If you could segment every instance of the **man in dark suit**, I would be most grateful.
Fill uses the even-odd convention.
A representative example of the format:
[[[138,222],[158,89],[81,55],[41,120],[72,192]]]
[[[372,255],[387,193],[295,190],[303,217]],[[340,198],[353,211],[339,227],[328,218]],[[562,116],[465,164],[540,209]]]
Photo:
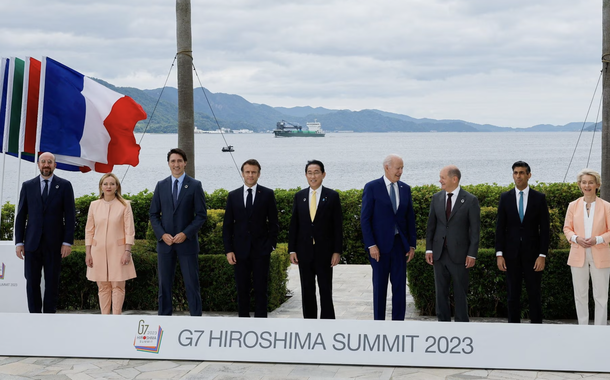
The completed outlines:
[[[288,247],[291,262],[299,266],[302,298],[303,316],[308,319],[314,319],[318,318],[315,282],[317,276],[320,298],[320,319],[335,319],[335,313],[332,298],[332,287],[333,267],[339,263],[342,251],[343,229],[342,210],[339,196],[336,191],[322,186],[322,182],[326,175],[323,162],[316,160],[311,160],[306,164],[305,171],[309,187],[300,191],[295,194],[289,231],[289,242]]]
[[[24,261],[27,299],[30,313],[55,313],[57,308],[61,263],[61,259],[70,255],[74,237],[75,223],[75,203],[73,189],[70,182],[54,175],[56,164],[54,155],[50,153],[43,153],[39,156],[38,165],[41,175],[23,183],[20,195],[14,230],[17,256]],[[44,299],[41,294],[41,273],[44,268],[45,288]]]
[[[365,247],[368,252],[373,274],[374,320],[385,320],[388,276],[392,285],[392,320],[404,320],[406,311],[406,265],[413,258],[416,245],[416,232],[415,219],[410,186],[400,180],[404,166],[402,158],[396,155],[390,155],[385,158],[383,164],[385,175],[366,184],[363,193],[361,213],[361,225]]]
[[[451,321],[450,297],[450,285],[453,281],[455,307],[455,322],[469,322],[467,296],[469,281],[469,268],[473,267],[477,256],[480,237],[480,208],[477,198],[460,187],[461,171],[455,166],[451,165],[441,169],[440,176],[441,191],[432,196],[426,234],[426,260],[429,264],[434,266],[434,272],[436,295],[436,313],[439,321]]]
[[[254,287],[255,303],[255,317],[267,318],[267,299],[270,258],[271,253],[275,248],[279,231],[277,207],[273,190],[262,186],[257,183],[261,173],[261,167],[258,161],[251,158],[242,164],[241,170],[244,181],[244,186],[230,192],[228,196],[223,223],[223,241],[228,262],[234,266],[234,270],[238,296],[238,317],[250,317],[250,290]]]
[[[523,278],[528,292],[530,318],[532,323],[542,323],[541,281],[544,268],[546,255],[549,247],[550,223],[549,213],[545,195],[529,187],[528,182],[531,177],[531,168],[526,162],[516,161],[512,167],[515,188],[501,194],[497,215],[496,236],[496,252],[498,269],[507,273],[508,301],[508,323],[520,323],[521,317],[521,293]]]
[[[159,288],[159,315],[172,315],[172,287],[175,275],[176,261],[179,260],[185,286],[189,308],[190,316],[202,316],[202,305],[198,272],[199,270],[198,259],[199,249],[198,232],[207,219],[207,211],[201,182],[189,176],[185,172],[187,157],[183,150],[175,148],[169,151],[167,155],[168,164],[171,171],[171,175],[157,183],[150,208],[150,219],[157,241]]]

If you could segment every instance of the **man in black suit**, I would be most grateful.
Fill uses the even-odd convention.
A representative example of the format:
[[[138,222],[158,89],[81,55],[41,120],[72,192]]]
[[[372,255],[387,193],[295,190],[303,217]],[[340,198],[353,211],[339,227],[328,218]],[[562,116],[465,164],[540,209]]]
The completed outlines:
[[[252,158],[242,164],[241,170],[245,185],[230,192],[227,199],[223,227],[223,239],[227,260],[234,268],[238,297],[238,317],[250,317],[250,290],[254,287],[255,303],[255,317],[267,318],[267,285],[269,274],[270,256],[276,245],[279,229],[277,208],[273,190],[262,186],[257,183],[261,173],[261,167],[258,161]]]
[[[545,195],[529,187],[528,182],[531,177],[531,170],[529,165],[522,161],[516,161],[512,167],[515,188],[501,194],[497,215],[496,238],[497,263],[499,270],[507,272],[508,300],[508,323],[520,323],[521,317],[521,304],[520,300],[523,278],[528,292],[530,318],[532,323],[542,323],[541,283],[542,273],[545,267],[545,259],[549,248],[550,224],[549,213]]]
[[[302,190],[295,194],[289,231],[289,249],[291,262],[299,266],[299,271],[301,284],[303,316],[308,319],[316,319],[318,315],[315,284],[315,280],[317,275],[320,298],[320,319],[335,319],[335,313],[332,298],[332,285],[333,267],[339,263],[342,250],[343,230],[342,213],[339,195],[336,191],[322,186],[322,182],[326,175],[323,162],[316,160],[311,160],[306,165],[305,169],[306,177],[310,187]]]
[[[175,275],[176,261],[179,260],[187,295],[190,316],[202,316],[202,305],[198,272],[199,268],[198,261],[199,248],[198,231],[207,219],[207,211],[201,182],[189,176],[185,172],[187,157],[183,150],[175,148],[169,151],[167,155],[168,164],[171,171],[171,175],[157,183],[150,208],[150,219],[157,241],[159,288],[159,315],[172,315],[172,287]]]
[[[441,169],[440,178],[441,190],[432,196],[426,234],[426,261],[434,267],[434,272],[436,296],[436,313],[439,321],[451,321],[450,296],[450,286],[453,282],[455,306],[455,322],[469,322],[467,296],[469,281],[469,268],[473,267],[477,256],[480,237],[480,207],[477,198],[460,187],[461,172],[456,166],[451,165]]]
[[[70,255],[74,237],[75,223],[75,203],[73,189],[70,182],[54,175],[56,164],[54,155],[50,153],[43,153],[39,156],[38,165],[41,175],[23,183],[20,195],[14,230],[17,257],[24,260],[27,299],[30,313],[55,313],[57,308],[61,263],[61,259]],[[41,273],[44,268],[45,287],[44,300],[41,294]]]

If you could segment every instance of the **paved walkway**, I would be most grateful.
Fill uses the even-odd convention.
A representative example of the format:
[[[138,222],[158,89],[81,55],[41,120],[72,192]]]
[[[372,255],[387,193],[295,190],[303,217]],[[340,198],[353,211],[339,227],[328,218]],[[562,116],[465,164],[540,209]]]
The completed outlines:
[[[0,357],[0,379],[36,379],[63,380],[116,379],[201,379],[218,380],[241,379],[249,380],[286,379],[318,380],[325,379],[367,379],[371,380],[408,379],[437,380],[444,379],[461,380],[496,379],[500,380],[525,379],[544,379],[553,380],[586,378],[590,380],[603,379],[610,379],[610,374],[530,371],[432,368],[323,365],[214,362],[187,361],[92,359],[19,357]],[[338,319],[373,319],[372,310],[372,290],[370,265],[341,265],[336,267],[334,281],[334,302]],[[285,304],[270,314],[270,318],[302,318],[298,269],[293,265],[290,269],[288,286],[293,295]],[[407,298],[407,319],[425,320],[434,318],[418,316],[411,297]],[[210,316],[235,315],[219,313],[205,313]],[[487,319],[474,319],[478,322],[500,321]],[[0,344],[11,344],[2,340],[0,331]],[[566,321],[548,321],[559,323]]]

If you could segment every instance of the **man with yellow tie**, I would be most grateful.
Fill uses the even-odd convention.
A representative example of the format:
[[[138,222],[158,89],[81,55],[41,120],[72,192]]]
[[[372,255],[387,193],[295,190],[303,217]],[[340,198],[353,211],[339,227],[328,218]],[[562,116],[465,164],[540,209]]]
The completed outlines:
[[[309,187],[296,193],[293,205],[292,214],[289,231],[289,248],[291,262],[299,267],[301,286],[303,314],[304,318],[314,319],[318,317],[315,281],[317,276],[320,297],[320,319],[335,319],[335,313],[332,298],[332,283],[333,267],[339,263],[342,250],[343,236],[342,210],[339,196],[337,191],[321,186],[326,174],[323,163],[318,160],[307,161],[305,172]]]

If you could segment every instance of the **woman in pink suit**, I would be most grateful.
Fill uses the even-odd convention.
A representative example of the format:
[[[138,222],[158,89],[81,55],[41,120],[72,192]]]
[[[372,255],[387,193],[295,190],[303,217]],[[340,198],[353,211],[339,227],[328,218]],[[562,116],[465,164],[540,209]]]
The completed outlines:
[[[102,314],[110,314],[111,306],[113,314],[121,314],[125,295],[125,281],[136,277],[135,269],[131,256],[131,248],[134,242],[135,234],[133,214],[130,204],[121,196],[121,187],[118,179],[113,173],[107,173],[102,176],[99,183],[100,199],[92,202],[90,206],[85,232],[87,279],[97,282],[99,291],[99,301]]]
[[[607,313],[608,291],[610,275],[610,249],[608,244],[610,240],[610,204],[597,196],[597,191],[601,185],[601,178],[598,172],[588,169],[584,169],[578,174],[577,182],[584,196],[569,204],[564,225],[564,233],[571,246],[567,264],[571,267],[578,324],[587,325],[589,321],[588,296],[589,292],[589,275],[592,282],[595,305],[595,314],[594,321],[595,325],[607,325]]]

